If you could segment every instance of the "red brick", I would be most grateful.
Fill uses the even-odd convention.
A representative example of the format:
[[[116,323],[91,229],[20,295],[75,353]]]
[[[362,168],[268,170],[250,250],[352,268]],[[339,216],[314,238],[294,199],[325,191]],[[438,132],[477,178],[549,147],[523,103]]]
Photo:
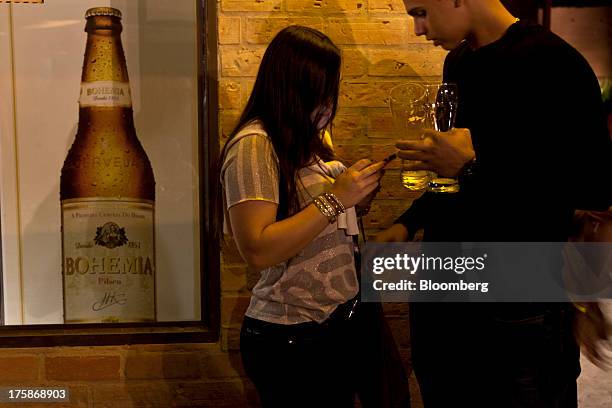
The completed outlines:
[[[250,301],[250,296],[223,296],[221,300],[221,323],[222,327],[230,328],[228,327],[236,328],[240,327],[246,310]]]
[[[384,108],[368,109],[367,121],[368,135],[370,137],[390,139],[393,144],[396,140],[401,138],[401,136],[395,132],[391,113],[387,106]]]
[[[372,145],[354,144],[345,144],[344,141],[341,143],[335,143],[335,152],[342,160],[347,166],[351,166],[358,161],[365,158],[372,158]]]
[[[248,406],[247,398],[245,395],[245,390],[249,385],[246,380],[236,380],[232,381],[204,382],[177,384],[174,388],[173,396],[174,398],[173,406],[178,407],[201,407],[230,408]]]
[[[239,82],[228,80],[219,80],[219,108],[228,110],[233,109],[240,110],[242,106],[241,88],[241,84]]]
[[[219,17],[218,21],[219,41],[220,44],[240,44],[241,22],[240,17]]]
[[[121,347],[121,350],[127,353],[152,352],[179,353],[197,352],[201,355],[204,355],[212,353],[218,353],[220,349],[218,343],[171,343],[169,344],[142,344],[126,345]]]
[[[352,140],[364,136],[365,123],[364,120],[364,115],[359,113],[344,114],[344,113],[336,115],[333,124],[333,135],[332,135],[334,146],[339,142],[337,141]]]
[[[221,0],[221,11],[235,11],[258,12],[277,12],[281,10],[281,0]]]
[[[397,217],[408,207],[408,203],[403,203],[398,200],[375,200],[372,204],[370,212],[364,217],[364,226],[367,228],[388,228]]]
[[[439,47],[435,47],[430,44],[410,44],[398,49],[377,49],[364,51],[364,57],[368,62],[368,75],[373,76],[410,77],[441,77],[442,73],[444,59],[447,52]]]
[[[213,354],[205,356],[202,360],[202,366],[203,378],[208,379],[215,380],[227,378],[234,378],[240,376],[245,376],[244,370],[239,352],[232,351],[228,353]]]
[[[368,68],[369,62],[365,56],[363,50],[357,49],[342,49],[342,71],[341,73],[343,78],[353,76],[362,76],[368,74]]]
[[[128,354],[126,358],[125,369],[125,379],[196,379],[201,377],[199,362],[200,355],[194,353],[178,353],[174,354],[162,353],[145,353],[141,354]]]
[[[348,80],[342,82],[340,89],[340,103],[342,107],[372,107],[387,108],[390,90],[400,82],[388,82],[365,80],[353,81],[355,80]]]
[[[230,266],[223,264],[221,266],[221,288],[222,292],[227,292],[231,291],[235,292],[239,291],[243,291],[247,289],[247,267],[244,265],[232,265]]]
[[[290,12],[311,12],[315,11],[328,15],[331,13],[340,13],[344,14],[357,13],[364,13],[366,10],[365,0],[287,0],[287,10]]]
[[[406,9],[402,1],[403,0],[369,0],[368,9],[371,13],[373,12],[386,13],[399,13],[406,14]]]
[[[150,381],[144,384],[123,384],[99,385],[93,388],[93,407],[98,408],[139,407],[172,407],[175,400],[173,388],[170,384],[162,382],[156,382]]]
[[[254,48],[238,47],[230,47],[226,46],[220,48],[220,57],[221,75],[227,77],[252,77],[256,76],[265,48],[263,47]]]
[[[249,44],[268,44],[277,33],[282,29],[290,25],[300,25],[314,28],[321,31],[323,28],[323,19],[319,17],[272,17],[258,18],[247,18],[246,23],[246,42]]]
[[[235,111],[221,111],[219,119],[220,143],[221,148],[227,140],[237,123],[241,112]]]
[[[120,356],[60,356],[58,357],[46,357],[45,362],[46,378],[50,380],[58,380],[62,381],[75,380],[91,381],[104,380],[118,380],[120,376],[119,370],[120,368]]]
[[[221,346],[223,351],[236,351],[240,349],[240,328],[221,328]]]
[[[242,106],[246,106],[246,104],[252,92],[254,85],[255,80],[247,78],[242,80],[243,85],[242,86],[243,91],[242,93],[243,97]]]
[[[0,383],[7,384],[13,384],[17,385],[23,382],[36,381],[39,377],[39,356],[16,356],[14,357],[4,357],[0,358]]]
[[[410,29],[410,24],[408,16],[384,18],[350,17],[352,18],[330,18],[328,31],[330,37],[336,44],[349,45],[404,45],[416,41],[422,42],[422,40],[416,40]]]

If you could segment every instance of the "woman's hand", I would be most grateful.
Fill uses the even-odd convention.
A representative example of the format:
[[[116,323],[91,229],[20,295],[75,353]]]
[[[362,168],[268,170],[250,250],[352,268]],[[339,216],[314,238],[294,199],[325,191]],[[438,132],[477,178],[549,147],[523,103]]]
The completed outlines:
[[[371,161],[367,159],[362,159],[342,173],[337,177],[330,192],[334,194],[346,208],[352,207],[361,202],[369,195],[374,192],[379,185],[379,181],[383,174],[382,170],[386,163],[382,162],[371,164]]]

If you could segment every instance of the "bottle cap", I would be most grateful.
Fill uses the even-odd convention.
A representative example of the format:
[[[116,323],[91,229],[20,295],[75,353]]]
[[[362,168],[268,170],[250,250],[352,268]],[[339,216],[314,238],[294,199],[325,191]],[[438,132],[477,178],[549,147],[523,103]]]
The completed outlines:
[[[112,16],[120,18],[122,18],[122,12],[117,9],[109,7],[94,7],[96,8],[91,8],[86,11],[85,18],[88,18],[94,16]]]

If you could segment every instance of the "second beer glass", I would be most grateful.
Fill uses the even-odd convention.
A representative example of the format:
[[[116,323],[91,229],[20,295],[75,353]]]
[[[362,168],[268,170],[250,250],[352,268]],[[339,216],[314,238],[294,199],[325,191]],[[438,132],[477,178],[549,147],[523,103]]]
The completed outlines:
[[[442,132],[446,132],[453,128],[457,110],[457,89],[455,84],[426,82],[408,82],[394,87],[390,94],[390,105],[394,126],[399,138],[406,140],[414,140],[423,138],[425,129],[432,129]],[[410,190],[418,191],[426,188],[430,191],[441,193],[453,193],[459,191],[459,186],[456,179],[439,177],[434,173],[422,170],[416,171],[404,169],[411,162],[407,160],[402,160],[401,178],[404,186]]]
[[[423,132],[427,125],[428,112],[426,88],[419,82],[409,82],[399,85],[393,88],[390,93],[390,107],[395,130],[399,138],[406,140],[416,140],[422,138]],[[404,168],[412,162],[408,160],[402,160],[401,169],[401,178],[403,186],[409,190],[418,191],[426,188],[430,178],[429,172],[424,170],[415,171],[407,170]]]
[[[428,99],[429,113],[428,128],[432,128],[440,132],[446,132],[450,130],[454,127],[457,111],[457,88],[455,84],[449,83],[429,83],[425,85],[427,90],[426,94]],[[459,191],[459,185],[456,178],[439,177],[436,173],[432,173],[428,188],[429,191],[441,193],[454,193]]]

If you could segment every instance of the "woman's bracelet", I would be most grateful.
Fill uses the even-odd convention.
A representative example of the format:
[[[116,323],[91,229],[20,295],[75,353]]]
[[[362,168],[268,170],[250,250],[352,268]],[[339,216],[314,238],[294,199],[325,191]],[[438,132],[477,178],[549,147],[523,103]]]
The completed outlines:
[[[342,203],[335,194],[334,194],[330,192],[324,192],[323,194],[328,201],[339,211],[342,213],[346,211],[346,209]]]
[[[332,223],[336,221],[336,215],[333,210],[334,209],[325,202],[323,200],[320,196],[313,198],[313,201],[318,210],[328,219],[329,223]]]
[[[337,217],[339,213],[332,203],[329,202],[325,196],[326,195],[320,194],[322,195],[318,196],[319,200],[324,204],[330,214],[332,214],[333,218],[334,219],[330,222],[335,222]]]
[[[319,211],[327,218],[330,223],[332,223],[336,221],[338,215],[345,212],[345,207],[337,197],[332,193],[326,192],[314,198],[313,202]]]

